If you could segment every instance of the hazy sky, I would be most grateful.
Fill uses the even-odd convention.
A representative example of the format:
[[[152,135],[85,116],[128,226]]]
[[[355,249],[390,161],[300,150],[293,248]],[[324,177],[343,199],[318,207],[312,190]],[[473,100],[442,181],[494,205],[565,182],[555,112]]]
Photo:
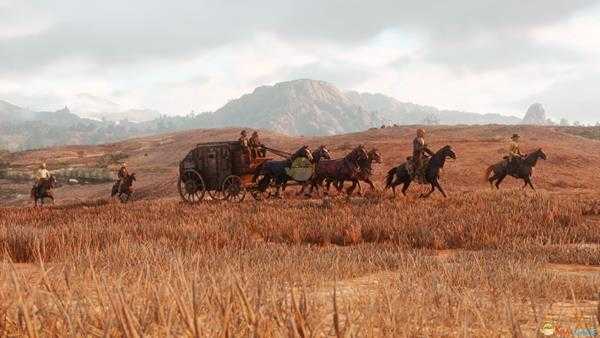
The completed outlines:
[[[600,0],[455,0],[451,1],[359,0],[170,0],[103,0],[0,0],[0,98],[30,108],[57,108],[71,103],[83,92],[131,108],[154,108],[170,114],[212,110],[260,85],[300,78],[310,78],[328,81],[341,88],[384,93],[405,101],[453,109],[521,115],[532,102],[540,101],[552,117],[586,121],[600,121]]]

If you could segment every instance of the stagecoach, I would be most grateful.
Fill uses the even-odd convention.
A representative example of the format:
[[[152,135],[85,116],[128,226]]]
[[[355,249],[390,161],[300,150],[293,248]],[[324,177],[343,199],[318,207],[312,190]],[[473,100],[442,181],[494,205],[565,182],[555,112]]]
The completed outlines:
[[[203,200],[206,194],[213,200],[225,200],[237,202],[243,201],[248,191],[257,201],[271,196],[271,188],[259,188],[257,184],[261,178],[261,167],[267,162],[274,159],[269,157],[252,157],[245,153],[238,141],[226,141],[224,142],[213,142],[197,144],[180,163],[179,170],[178,188],[181,198],[188,203],[197,203]],[[296,166],[294,173],[296,181],[308,180],[312,175],[314,169],[311,164],[302,167],[302,163],[298,164],[294,162]],[[270,152],[282,157],[290,157],[289,153],[264,147]]]

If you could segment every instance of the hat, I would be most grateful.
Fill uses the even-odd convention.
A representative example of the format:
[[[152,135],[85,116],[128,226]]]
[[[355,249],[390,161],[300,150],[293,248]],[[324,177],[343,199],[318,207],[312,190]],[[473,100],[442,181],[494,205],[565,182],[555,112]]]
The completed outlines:
[[[251,134],[254,135],[258,135],[258,133],[259,132],[255,131]]]
[[[416,132],[417,134],[418,135],[423,135],[425,134],[425,130],[421,128],[419,128],[419,130],[418,128]]]
[[[40,168],[42,169],[46,169],[46,163],[41,163]]]
[[[242,130],[240,134],[242,135],[246,135],[247,133],[247,131],[246,130]]]
[[[515,133],[516,134],[513,134],[511,138],[513,140],[518,139],[521,137],[519,135]]]

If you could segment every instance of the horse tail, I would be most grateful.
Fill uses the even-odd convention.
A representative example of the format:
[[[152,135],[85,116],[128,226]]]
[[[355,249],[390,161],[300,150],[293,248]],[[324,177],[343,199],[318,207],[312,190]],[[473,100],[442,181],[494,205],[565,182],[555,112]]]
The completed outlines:
[[[487,181],[489,179],[490,175],[494,170],[494,166],[492,165],[488,167],[485,172],[484,181]]]
[[[394,181],[394,176],[395,176],[397,171],[397,167],[395,167],[388,171],[385,182],[385,189],[389,189],[392,185],[393,179]]]

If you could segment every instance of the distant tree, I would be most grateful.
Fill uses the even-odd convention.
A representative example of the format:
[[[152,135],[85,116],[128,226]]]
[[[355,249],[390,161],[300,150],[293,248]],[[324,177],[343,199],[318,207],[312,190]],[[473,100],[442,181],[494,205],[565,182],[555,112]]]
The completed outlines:
[[[575,121],[574,123],[573,121],[573,126],[579,127],[580,125],[581,127],[581,122],[577,121]]]
[[[598,127],[600,127],[600,121],[596,122],[595,126]]]
[[[560,124],[562,126],[568,126],[570,125],[569,121],[565,118],[561,118],[560,121],[559,125]]]

